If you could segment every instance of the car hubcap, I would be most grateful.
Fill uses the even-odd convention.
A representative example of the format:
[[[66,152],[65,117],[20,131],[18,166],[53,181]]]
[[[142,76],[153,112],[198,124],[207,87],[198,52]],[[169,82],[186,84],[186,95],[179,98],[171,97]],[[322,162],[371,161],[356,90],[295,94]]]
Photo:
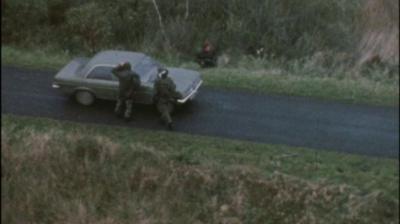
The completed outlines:
[[[76,96],[77,101],[82,104],[87,106],[93,103],[94,99],[93,95],[90,93],[86,91],[79,91]]]

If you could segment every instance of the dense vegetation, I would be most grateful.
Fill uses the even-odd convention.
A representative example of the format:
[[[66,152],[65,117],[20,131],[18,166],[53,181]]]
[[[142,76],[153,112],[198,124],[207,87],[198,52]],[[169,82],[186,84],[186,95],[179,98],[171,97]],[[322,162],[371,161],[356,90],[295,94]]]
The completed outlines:
[[[102,48],[115,47],[163,52],[172,52],[187,56],[193,55],[201,42],[208,38],[218,46],[219,50],[245,53],[251,49],[263,47],[268,55],[289,58],[307,56],[317,51],[333,50],[338,52],[354,50],[357,33],[353,32],[355,28],[355,22],[360,5],[360,1],[340,1],[308,0],[304,1],[274,0],[263,1],[255,0],[244,1],[238,0],[198,0],[194,1],[184,0],[159,1],[125,0],[91,0],[87,1],[75,0],[14,0],[2,2],[2,44],[8,44],[12,43],[20,45],[52,45],[70,51],[95,51]]]

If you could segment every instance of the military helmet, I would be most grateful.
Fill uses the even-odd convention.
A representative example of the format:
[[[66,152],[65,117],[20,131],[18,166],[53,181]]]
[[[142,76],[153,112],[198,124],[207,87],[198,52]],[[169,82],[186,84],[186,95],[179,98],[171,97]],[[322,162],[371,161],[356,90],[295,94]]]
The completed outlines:
[[[126,62],[123,63],[123,68],[126,70],[131,70],[131,64],[130,63],[126,61]]]
[[[167,76],[168,74],[168,70],[163,68],[159,68],[158,71],[158,76],[159,78],[163,78]]]

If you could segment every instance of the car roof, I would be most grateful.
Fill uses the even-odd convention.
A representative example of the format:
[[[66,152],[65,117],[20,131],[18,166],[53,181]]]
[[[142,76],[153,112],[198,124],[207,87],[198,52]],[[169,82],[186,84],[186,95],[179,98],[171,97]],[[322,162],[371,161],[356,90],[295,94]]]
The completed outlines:
[[[93,57],[84,67],[81,71],[81,75],[85,75],[93,66],[101,64],[108,65],[117,65],[117,64],[122,62],[126,62],[126,61],[130,63],[132,67],[143,59],[146,55],[142,53],[136,52],[124,51],[112,50],[108,50],[106,51],[102,51],[93,56]]]

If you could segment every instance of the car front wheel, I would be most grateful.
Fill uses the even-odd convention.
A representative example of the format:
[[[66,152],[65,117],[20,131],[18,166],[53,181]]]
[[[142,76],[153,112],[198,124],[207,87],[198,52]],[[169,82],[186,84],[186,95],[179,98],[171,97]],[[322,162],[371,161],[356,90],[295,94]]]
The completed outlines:
[[[91,92],[83,90],[80,90],[75,93],[75,98],[77,102],[83,105],[88,106],[94,103],[95,97]]]

